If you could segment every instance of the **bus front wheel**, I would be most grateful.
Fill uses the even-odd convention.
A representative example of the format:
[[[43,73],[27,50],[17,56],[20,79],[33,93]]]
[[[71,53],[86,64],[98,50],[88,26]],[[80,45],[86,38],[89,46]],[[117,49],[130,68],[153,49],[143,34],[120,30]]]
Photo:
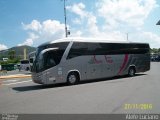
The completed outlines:
[[[134,67],[130,67],[128,73],[129,76],[132,77],[135,75],[135,71],[136,72]]]
[[[71,74],[70,72],[67,78],[67,83],[70,85],[74,85],[78,83],[79,79],[78,73],[75,72],[71,72]]]

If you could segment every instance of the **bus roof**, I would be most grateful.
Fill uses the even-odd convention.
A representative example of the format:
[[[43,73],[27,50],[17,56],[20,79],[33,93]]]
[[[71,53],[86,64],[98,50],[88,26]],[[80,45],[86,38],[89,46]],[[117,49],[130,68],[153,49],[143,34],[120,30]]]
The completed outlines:
[[[109,42],[116,43],[128,43],[128,41],[123,41],[125,40],[121,41],[117,41],[109,39],[99,38],[90,38],[76,37],[69,37],[67,38],[59,39],[51,41],[50,43],[64,42],[71,42],[69,41],[78,42],[102,42],[109,43],[107,42],[111,43]]]
[[[132,43],[143,44],[145,43],[132,42],[123,40],[119,40],[117,41],[113,39],[109,39],[99,38],[90,38],[76,37],[67,37],[69,38],[65,38],[53,40],[52,41],[41,44],[40,46],[44,46],[44,45],[56,43],[65,42],[72,42],[70,41],[77,42],[91,42],[106,43]]]

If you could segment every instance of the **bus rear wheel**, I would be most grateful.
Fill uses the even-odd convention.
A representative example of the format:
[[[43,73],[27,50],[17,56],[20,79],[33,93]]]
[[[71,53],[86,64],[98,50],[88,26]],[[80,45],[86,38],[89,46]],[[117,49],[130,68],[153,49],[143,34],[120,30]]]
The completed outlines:
[[[134,67],[130,67],[128,71],[128,76],[132,77],[135,76],[135,72],[136,72]]]
[[[73,72],[69,73],[69,74],[67,78],[67,83],[70,85],[74,85],[78,83],[79,81],[79,77],[77,73],[76,72]]]

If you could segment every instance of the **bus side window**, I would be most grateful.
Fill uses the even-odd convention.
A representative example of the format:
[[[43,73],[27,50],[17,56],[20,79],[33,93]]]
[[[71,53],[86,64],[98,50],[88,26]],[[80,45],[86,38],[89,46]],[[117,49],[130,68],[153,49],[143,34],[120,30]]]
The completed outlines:
[[[75,44],[74,42],[68,54],[67,59],[69,59],[80,56],[85,55],[86,55],[86,54],[88,47],[86,43],[79,42],[75,42]]]

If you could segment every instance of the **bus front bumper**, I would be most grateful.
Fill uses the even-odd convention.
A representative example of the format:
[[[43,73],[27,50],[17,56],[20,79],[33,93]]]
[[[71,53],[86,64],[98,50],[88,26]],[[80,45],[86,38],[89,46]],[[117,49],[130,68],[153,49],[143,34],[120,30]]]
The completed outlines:
[[[42,80],[42,76],[43,77],[41,74],[33,73],[32,73],[32,80],[34,83],[43,84],[44,84]]]

